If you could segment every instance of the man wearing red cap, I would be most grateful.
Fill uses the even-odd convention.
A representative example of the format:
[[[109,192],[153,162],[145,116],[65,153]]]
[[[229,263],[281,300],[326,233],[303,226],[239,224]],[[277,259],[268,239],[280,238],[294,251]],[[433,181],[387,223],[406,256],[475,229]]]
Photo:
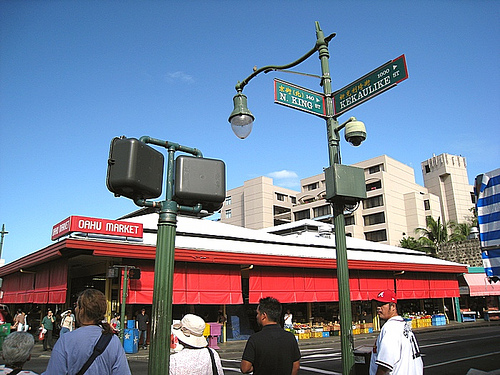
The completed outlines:
[[[411,328],[411,323],[405,321],[402,317],[398,315],[396,303],[397,299],[395,293],[391,290],[384,290],[378,294],[374,300],[377,302],[377,313],[380,318],[386,321],[382,328],[374,346],[371,358],[370,369],[370,375],[423,375],[423,364],[417,342]]]

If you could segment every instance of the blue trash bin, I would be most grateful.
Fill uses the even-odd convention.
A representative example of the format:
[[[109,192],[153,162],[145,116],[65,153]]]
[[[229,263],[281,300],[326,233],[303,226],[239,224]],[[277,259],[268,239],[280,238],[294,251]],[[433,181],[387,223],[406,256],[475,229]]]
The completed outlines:
[[[130,329],[131,328],[127,328],[125,329],[124,330],[124,338],[123,343],[124,349],[126,353],[137,353],[138,351],[139,335],[139,330],[134,328]]]

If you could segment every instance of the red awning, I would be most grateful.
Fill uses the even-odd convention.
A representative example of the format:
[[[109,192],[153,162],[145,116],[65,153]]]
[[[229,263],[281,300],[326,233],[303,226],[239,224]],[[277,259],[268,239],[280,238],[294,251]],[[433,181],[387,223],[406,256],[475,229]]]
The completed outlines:
[[[258,303],[260,298],[271,296],[283,303],[309,302],[326,301],[334,301],[338,300],[338,290],[337,281],[333,274],[335,272],[321,269],[314,270],[295,268],[282,268],[278,269],[266,268],[260,268],[257,270],[252,270],[250,274],[249,285],[249,303]]]
[[[396,278],[396,289],[398,299],[418,299],[441,298],[459,297],[459,291],[458,278],[453,274],[445,275],[437,275],[426,273],[425,274],[400,276]]]
[[[34,273],[26,273],[18,272],[4,277],[2,286],[3,294],[2,303],[31,303],[33,296],[33,290],[35,275]]]
[[[66,302],[67,280],[67,262],[63,261],[58,261],[44,264],[41,268],[34,271],[14,273],[3,277],[4,281],[2,287],[4,294],[2,301],[4,303],[19,303],[62,304]]]
[[[470,296],[487,296],[500,295],[500,282],[494,283],[490,283],[487,278],[485,273],[479,273],[477,274],[465,274],[463,275],[468,286],[470,292]]]
[[[210,264],[182,262],[177,262],[174,267],[173,300],[173,304],[239,304],[243,303],[242,296],[240,266],[232,265]],[[132,304],[151,304],[153,297],[154,275],[154,265],[143,264],[139,266],[141,269],[141,280],[130,280],[130,286],[127,299],[127,303]]]

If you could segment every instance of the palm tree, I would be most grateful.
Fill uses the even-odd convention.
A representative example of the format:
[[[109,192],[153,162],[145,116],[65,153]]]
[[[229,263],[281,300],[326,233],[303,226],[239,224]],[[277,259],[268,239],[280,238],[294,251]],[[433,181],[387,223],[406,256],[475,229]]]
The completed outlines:
[[[449,237],[449,240],[453,242],[464,241],[468,238],[471,232],[471,227],[472,227],[471,223],[463,223],[449,222],[448,224],[448,228],[452,231]]]
[[[434,256],[436,255],[439,244],[447,242],[448,238],[447,225],[443,222],[442,224],[440,217],[436,221],[430,216],[426,218],[426,222],[427,228],[416,228],[415,233],[421,235],[418,239],[425,251],[429,253]]]
[[[409,237],[403,237],[400,241],[399,246],[403,248],[421,251],[425,251],[425,249],[422,245],[418,240],[411,236],[407,236]]]

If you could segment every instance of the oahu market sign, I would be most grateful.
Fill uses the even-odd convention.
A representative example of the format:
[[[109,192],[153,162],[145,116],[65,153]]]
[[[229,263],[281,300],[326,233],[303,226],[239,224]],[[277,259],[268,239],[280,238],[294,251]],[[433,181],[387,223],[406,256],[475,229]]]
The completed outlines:
[[[143,224],[130,222],[104,219],[84,217],[80,216],[70,216],[70,217],[53,226],[51,239],[54,240],[73,232],[89,233],[115,236],[139,238],[143,238]]]

